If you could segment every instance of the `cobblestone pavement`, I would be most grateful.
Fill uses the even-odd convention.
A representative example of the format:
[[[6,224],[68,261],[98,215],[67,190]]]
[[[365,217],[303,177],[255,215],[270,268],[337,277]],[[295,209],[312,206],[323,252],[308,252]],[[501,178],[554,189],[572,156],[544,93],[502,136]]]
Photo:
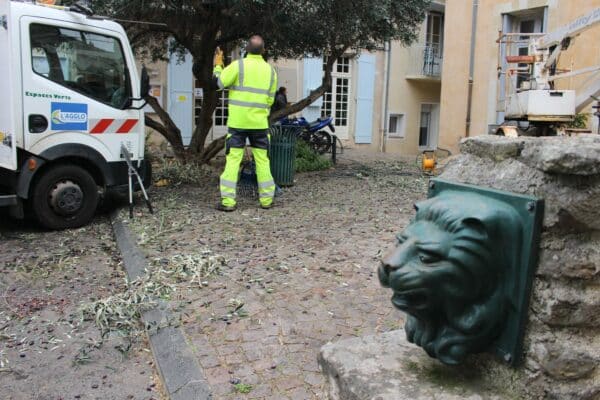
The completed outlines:
[[[100,332],[93,321],[81,321],[79,311],[81,305],[125,290],[124,273],[115,247],[110,224],[106,216],[98,216],[91,225],[77,230],[50,232],[40,230],[35,224],[12,221],[3,214],[0,218],[0,396],[1,400],[124,399],[156,400],[161,397],[150,352],[143,340],[127,350],[117,350],[122,341],[116,337],[101,338]]]
[[[388,293],[380,288],[376,273],[379,257],[394,244],[394,235],[411,219],[414,201],[425,196],[427,182],[410,166],[394,160],[376,161],[361,158],[361,163],[342,158],[338,167],[327,171],[298,175],[295,186],[288,188],[272,210],[259,210],[256,199],[242,198],[237,212],[224,214],[213,210],[218,198],[216,174],[208,178],[206,187],[155,188],[152,195],[159,213],[153,218],[141,211],[132,227],[141,237],[141,243],[151,259],[193,253],[207,248],[229,259],[228,269],[208,282],[204,289],[179,294],[182,305],[182,319],[186,332],[217,399],[322,399],[324,382],[316,361],[319,348],[327,342],[396,329],[402,324],[401,314],[392,308]]]

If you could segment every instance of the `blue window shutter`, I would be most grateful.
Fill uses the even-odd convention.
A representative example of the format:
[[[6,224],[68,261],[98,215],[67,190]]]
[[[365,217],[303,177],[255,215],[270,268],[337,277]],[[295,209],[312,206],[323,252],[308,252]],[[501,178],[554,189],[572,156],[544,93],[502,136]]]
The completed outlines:
[[[372,143],[373,129],[373,119],[375,72],[375,55],[367,53],[361,55],[358,60],[358,79],[357,96],[355,132],[355,143],[360,144],[368,144]]]
[[[305,58],[303,64],[303,98],[309,95],[311,91],[316,89],[321,85],[323,76],[323,58]],[[321,113],[321,109],[323,102],[323,98],[321,97],[302,111],[302,114],[307,120],[312,121],[320,117]]]
[[[172,54],[168,64],[168,89],[169,93],[168,100],[168,112],[174,122],[181,132],[184,145],[189,145],[192,137],[194,120],[194,100],[193,85],[194,79],[192,71],[193,62],[191,55],[186,53],[184,60],[179,60],[178,54]]]

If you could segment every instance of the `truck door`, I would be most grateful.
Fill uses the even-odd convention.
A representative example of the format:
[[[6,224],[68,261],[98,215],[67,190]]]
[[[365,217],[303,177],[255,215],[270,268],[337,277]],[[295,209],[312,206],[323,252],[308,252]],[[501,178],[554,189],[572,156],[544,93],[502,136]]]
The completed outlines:
[[[13,80],[13,66],[11,62],[14,59],[10,53],[12,48],[12,27],[8,25],[11,21],[9,16],[10,10],[10,2],[2,1],[0,4],[0,60],[4,60],[0,64],[0,92],[5,100],[0,108],[0,168],[6,168],[15,171],[17,167],[16,152],[15,110],[13,92],[14,94]]]
[[[67,143],[75,143],[92,147],[105,157],[108,162],[122,161],[120,147],[123,142],[136,159],[143,156],[142,139],[144,126],[140,111],[127,109],[127,103],[137,85],[131,81],[129,70],[135,65],[130,52],[125,52],[126,39],[118,32],[89,25],[24,16],[21,21],[24,120],[25,132],[25,148],[35,154],[40,154],[48,148]]]

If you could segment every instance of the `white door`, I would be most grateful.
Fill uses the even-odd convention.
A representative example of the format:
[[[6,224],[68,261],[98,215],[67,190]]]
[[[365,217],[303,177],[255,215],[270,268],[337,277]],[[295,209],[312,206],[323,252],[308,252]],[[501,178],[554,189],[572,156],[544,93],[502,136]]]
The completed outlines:
[[[9,169],[16,170],[17,166],[16,150],[15,111],[13,96],[16,91],[13,85],[12,75],[17,73],[13,68],[13,63],[9,62],[14,59],[10,53],[13,47],[13,31],[9,30],[9,26],[4,26],[0,25],[0,59],[3,59],[0,63],[0,91],[3,95],[5,100],[0,108],[0,167]],[[0,2],[0,15],[5,16],[10,22],[10,2],[3,2]]]
[[[436,103],[427,103],[421,105],[420,121],[419,126],[419,151],[430,150],[435,150],[438,144],[439,130],[439,124],[440,106]]]
[[[36,154],[56,145],[67,143],[77,143],[94,148],[104,156],[107,161],[121,161],[121,144],[125,144],[136,159],[143,155],[143,137],[144,123],[138,110],[124,109],[129,98],[133,96],[133,88],[138,86],[132,83],[128,71],[135,62],[127,58],[123,45],[127,39],[112,31],[55,20],[43,20],[23,17],[20,24],[21,34],[23,85],[23,121],[25,129],[25,149]]]
[[[348,57],[341,57],[334,63],[332,75],[332,86],[330,91],[326,92],[323,98],[323,104],[321,110],[321,117],[332,116],[334,125],[336,130],[335,134],[342,139],[348,139],[349,135],[350,113],[351,104],[350,100],[351,96],[352,70],[352,60]],[[323,65],[328,61],[324,58]]]

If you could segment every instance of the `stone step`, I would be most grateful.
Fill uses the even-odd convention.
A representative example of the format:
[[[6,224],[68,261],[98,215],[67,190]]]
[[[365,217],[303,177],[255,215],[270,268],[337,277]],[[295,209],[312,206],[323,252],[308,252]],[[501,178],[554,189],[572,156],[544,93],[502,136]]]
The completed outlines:
[[[420,348],[407,342],[404,330],[398,330],[377,335],[344,340],[323,346],[319,355],[319,364],[326,378],[330,400],[484,400],[511,400],[519,398],[515,393],[494,393],[485,380],[481,371],[471,366],[446,366],[431,358]]]

